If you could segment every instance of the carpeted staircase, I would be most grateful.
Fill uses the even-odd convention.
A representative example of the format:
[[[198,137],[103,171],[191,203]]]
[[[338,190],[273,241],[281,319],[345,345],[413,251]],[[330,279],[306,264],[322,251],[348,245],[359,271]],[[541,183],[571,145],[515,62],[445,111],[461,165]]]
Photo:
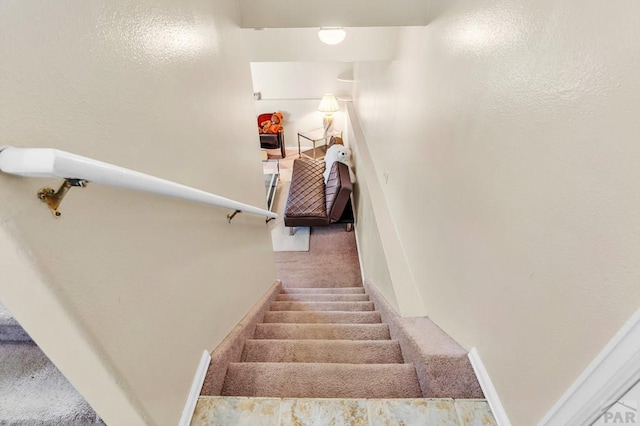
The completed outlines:
[[[345,288],[284,288],[265,314],[263,322],[258,324],[253,339],[246,339],[240,362],[229,364],[221,394],[227,396],[313,398],[422,398],[414,364],[405,364],[398,341],[391,340],[388,325],[381,322],[381,317],[362,287]]]

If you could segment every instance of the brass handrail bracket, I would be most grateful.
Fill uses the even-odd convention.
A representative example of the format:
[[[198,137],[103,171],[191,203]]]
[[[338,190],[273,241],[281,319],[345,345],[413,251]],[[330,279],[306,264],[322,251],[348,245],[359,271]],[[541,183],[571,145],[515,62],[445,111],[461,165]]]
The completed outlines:
[[[50,187],[45,187],[40,189],[37,194],[38,198],[42,201],[46,203],[55,217],[60,217],[61,213],[58,209],[65,196],[71,187],[84,187],[88,184],[88,180],[66,178],[57,191]]]
[[[242,212],[241,210],[235,210],[233,213],[229,214],[227,214],[228,223],[232,223],[231,222],[235,216],[239,213],[243,213]]]

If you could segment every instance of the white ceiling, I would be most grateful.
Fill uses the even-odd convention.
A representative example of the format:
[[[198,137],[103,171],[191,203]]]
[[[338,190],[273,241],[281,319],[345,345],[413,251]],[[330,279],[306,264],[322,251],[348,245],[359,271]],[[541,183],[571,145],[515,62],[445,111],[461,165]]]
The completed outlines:
[[[250,62],[311,62],[330,61],[335,62],[388,61],[393,59],[396,51],[398,27],[368,27],[366,28],[345,28],[346,32],[345,40],[337,45],[327,45],[321,42],[317,36],[318,28],[284,28],[260,30],[248,29],[244,30],[244,35],[249,51]]]
[[[390,61],[395,57],[399,27],[408,26],[424,26],[436,9],[439,0],[238,0],[241,17],[241,27],[245,29],[245,39],[249,48],[251,62],[317,62],[322,61],[345,62],[368,61]],[[339,45],[329,46],[322,43],[317,36],[317,31],[322,27],[343,27],[347,32],[345,40]]]
[[[246,28],[292,28],[332,26],[345,27],[406,26],[417,26],[426,25],[428,16],[430,1],[426,0],[238,0],[241,17],[241,27]]]

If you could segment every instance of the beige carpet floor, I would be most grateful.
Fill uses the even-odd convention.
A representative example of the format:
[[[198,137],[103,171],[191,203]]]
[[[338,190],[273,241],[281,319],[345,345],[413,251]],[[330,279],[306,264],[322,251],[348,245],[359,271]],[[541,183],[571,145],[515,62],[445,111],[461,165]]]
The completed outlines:
[[[362,287],[362,281],[355,240],[355,232],[345,232],[345,225],[332,225],[325,227],[315,227],[311,228],[309,252],[274,252],[276,267],[276,277],[282,281],[284,287]]]
[[[362,280],[354,232],[346,232],[344,224],[336,224],[325,227],[311,227],[309,251],[303,252],[274,252],[276,265],[277,278],[281,280],[284,287],[362,287]],[[270,155],[276,151],[269,151],[269,158],[278,158],[281,175],[290,176],[293,166],[293,162],[298,156],[297,151],[288,150],[286,159],[280,159],[280,155]]]

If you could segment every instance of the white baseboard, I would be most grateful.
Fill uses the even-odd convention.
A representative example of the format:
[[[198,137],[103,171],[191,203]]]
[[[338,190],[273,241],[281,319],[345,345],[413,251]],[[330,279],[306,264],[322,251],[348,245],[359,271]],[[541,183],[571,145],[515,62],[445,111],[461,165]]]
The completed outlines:
[[[640,379],[640,308],[632,316],[608,343],[540,422],[539,426],[566,425],[582,425],[591,424],[605,412],[609,404],[618,400]]]
[[[354,218],[353,231],[355,236],[356,246],[359,264],[361,275],[363,285],[364,284],[365,278],[364,266],[361,253],[362,252],[359,241],[358,234],[356,217],[355,210],[353,207],[353,196],[351,196],[351,201],[353,212]]]
[[[211,361],[211,356],[209,352],[205,350],[203,353],[195,375],[192,384],[180,421],[178,426],[189,426],[203,385],[210,361]]]
[[[468,355],[470,361],[486,399],[490,407],[498,426],[511,426],[511,424],[506,413],[497,392],[481,359],[476,348],[475,347],[471,349]]]

